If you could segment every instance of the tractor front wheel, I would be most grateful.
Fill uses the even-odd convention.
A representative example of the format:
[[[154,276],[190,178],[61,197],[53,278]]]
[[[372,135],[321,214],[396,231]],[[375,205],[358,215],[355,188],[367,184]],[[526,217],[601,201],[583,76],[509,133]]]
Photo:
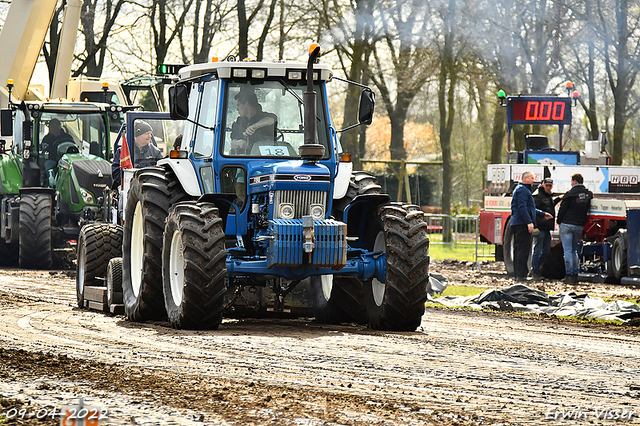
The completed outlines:
[[[132,180],[127,199],[124,226],[123,256],[123,302],[127,319],[134,321],[143,321],[153,319],[166,319],[166,312],[162,287],[162,243],[166,217],[170,206],[185,196],[176,178],[164,169],[148,167],[137,172]]]
[[[208,203],[185,202],[172,207],[168,214],[164,234],[162,258],[164,300],[169,321],[175,328],[186,329],[217,329],[222,321],[227,272],[226,265],[225,235],[223,227],[223,222],[215,205]]]
[[[53,251],[52,238],[52,202],[51,195],[47,193],[26,193],[20,195],[19,240],[19,264],[20,268],[32,269],[50,269],[52,266],[52,255]]]

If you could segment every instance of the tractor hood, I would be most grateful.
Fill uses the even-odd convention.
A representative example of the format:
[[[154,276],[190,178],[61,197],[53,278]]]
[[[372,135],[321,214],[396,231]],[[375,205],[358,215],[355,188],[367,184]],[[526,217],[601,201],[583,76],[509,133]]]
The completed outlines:
[[[65,154],[59,162],[58,188],[64,201],[68,203],[70,211],[80,211],[84,205],[99,204],[98,198],[102,196],[105,189],[111,188],[112,183],[111,164],[103,159],[93,155],[84,156],[81,154]]]
[[[291,190],[324,191],[330,191],[331,173],[327,167],[319,163],[313,164],[306,163],[302,160],[293,160],[284,162],[261,164],[253,168],[250,162],[248,166],[249,186],[249,194],[286,189]]]

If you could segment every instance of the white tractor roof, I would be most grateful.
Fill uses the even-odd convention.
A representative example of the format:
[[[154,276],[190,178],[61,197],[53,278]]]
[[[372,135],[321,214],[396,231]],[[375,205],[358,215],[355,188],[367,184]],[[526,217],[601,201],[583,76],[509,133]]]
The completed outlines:
[[[182,68],[179,72],[180,79],[188,79],[217,72],[218,78],[231,78],[233,74],[233,69],[247,70],[247,77],[251,76],[251,70],[265,70],[265,75],[261,78],[276,77],[288,78],[288,73],[298,71],[306,73],[307,64],[303,62],[267,62],[245,61],[236,61],[232,62],[226,61],[220,61],[193,65]],[[319,78],[325,81],[329,80],[332,74],[331,69],[327,64],[314,64],[314,71],[319,71]]]

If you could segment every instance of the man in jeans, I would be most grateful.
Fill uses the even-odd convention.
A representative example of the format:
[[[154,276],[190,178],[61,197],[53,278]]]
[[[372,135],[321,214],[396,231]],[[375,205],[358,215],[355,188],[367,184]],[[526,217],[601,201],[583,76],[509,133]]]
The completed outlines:
[[[578,249],[581,239],[584,225],[587,221],[587,217],[593,195],[583,184],[584,180],[581,174],[577,173],[571,177],[571,183],[572,187],[563,197],[557,218],[561,240],[564,252],[564,258],[566,273],[564,282],[573,284],[578,282],[579,264]]]
[[[531,185],[534,181],[534,174],[530,171],[525,171],[522,175],[521,181],[513,191],[511,205],[511,215],[510,224],[514,237],[514,260],[515,280],[521,282],[526,280],[528,273],[528,268],[527,264],[531,254],[531,237],[536,221],[536,216],[543,216],[547,219],[552,218],[551,214],[536,209],[531,190]]]
[[[561,200],[558,198],[554,201],[552,194],[553,182],[552,178],[545,178],[533,196],[536,208],[552,215],[552,218],[548,219],[537,218],[537,227],[538,233],[534,232],[534,244],[533,253],[531,261],[531,275],[534,280],[541,280],[540,267],[550,251],[551,233],[555,224],[555,205]]]

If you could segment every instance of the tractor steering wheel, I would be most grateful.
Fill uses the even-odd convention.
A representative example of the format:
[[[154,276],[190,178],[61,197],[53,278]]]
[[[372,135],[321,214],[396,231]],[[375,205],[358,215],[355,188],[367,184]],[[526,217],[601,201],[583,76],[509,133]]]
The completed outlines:
[[[77,151],[77,146],[70,136],[69,138],[65,138],[62,142],[58,142],[58,145],[56,149],[58,158],[59,158],[63,155],[72,147],[76,148]]]

